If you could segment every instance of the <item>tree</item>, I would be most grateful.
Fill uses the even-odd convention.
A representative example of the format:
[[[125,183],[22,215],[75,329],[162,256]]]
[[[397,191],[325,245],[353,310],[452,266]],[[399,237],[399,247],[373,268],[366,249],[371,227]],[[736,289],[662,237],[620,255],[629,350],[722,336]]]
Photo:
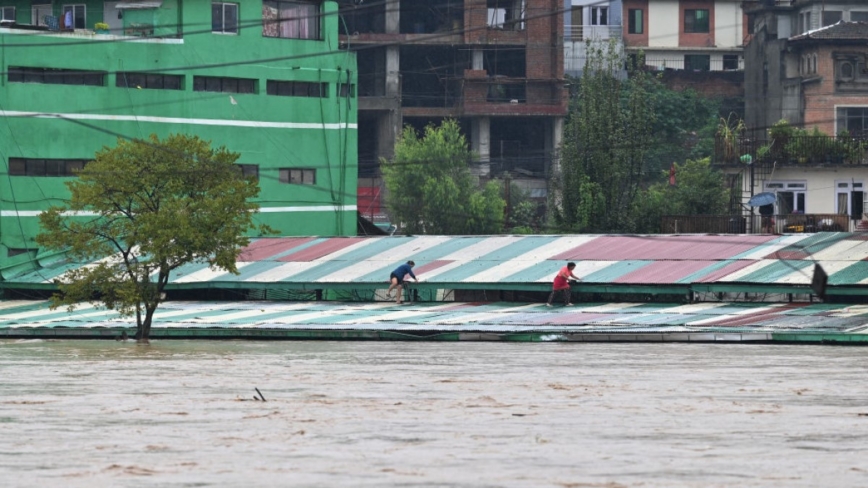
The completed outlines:
[[[633,226],[631,211],[638,191],[643,169],[644,158],[651,139],[651,128],[655,118],[650,94],[651,76],[643,71],[633,68],[626,79],[620,78],[625,60],[616,42],[588,43],[588,58],[580,83],[578,96],[574,98],[565,130],[560,171],[555,173],[553,181],[554,199],[552,206],[555,225],[563,230],[592,232],[629,231]]]
[[[538,216],[539,204],[531,199],[529,193],[507,177],[504,181],[504,188],[507,194],[506,229],[506,231],[512,234],[532,234],[536,233],[540,226]]]
[[[655,115],[647,154],[645,156],[645,175],[656,178],[661,170],[668,170],[673,161],[684,161],[688,159],[700,159],[711,155],[714,148],[714,136],[718,126],[718,114],[721,107],[721,100],[704,97],[692,89],[674,90],[667,87],[658,79],[654,78],[648,84]]]
[[[43,231],[36,239],[39,244],[49,249],[65,251],[75,261],[89,264],[67,272],[51,300],[54,307],[65,305],[71,309],[84,300],[100,304],[127,317],[136,315],[137,341],[148,344],[153,315],[162,299],[171,271],[185,264],[197,262],[237,274],[236,258],[249,239],[243,235],[256,227],[261,234],[274,232],[266,226],[254,226],[252,219],[259,206],[249,200],[259,193],[258,183],[252,178],[244,178],[235,163],[239,155],[222,148],[212,150],[209,143],[194,136],[172,135],[161,141],[155,134],[147,140],[119,140],[115,148],[103,147],[78,174],[78,178],[67,183],[71,196],[66,206],[54,206],[39,215]]]
[[[469,168],[473,155],[455,120],[446,119],[439,126],[429,125],[424,129],[424,137],[420,138],[412,127],[406,126],[400,140],[395,147],[395,156],[391,161],[381,160],[381,167],[387,192],[385,200],[392,216],[407,234],[497,234],[502,230],[505,202],[500,195],[500,183],[491,180],[480,190]]]
[[[656,183],[643,192],[638,200],[641,204],[636,205],[638,232],[655,233],[660,232],[660,220],[663,215],[718,215],[727,213],[729,198],[728,190],[725,185],[723,173],[711,167],[709,157],[698,160],[689,160],[680,165],[675,162],[676,185],[671,186],[668,181],[669,171],[660,172],[661,178],[666,178],[666,182]]]

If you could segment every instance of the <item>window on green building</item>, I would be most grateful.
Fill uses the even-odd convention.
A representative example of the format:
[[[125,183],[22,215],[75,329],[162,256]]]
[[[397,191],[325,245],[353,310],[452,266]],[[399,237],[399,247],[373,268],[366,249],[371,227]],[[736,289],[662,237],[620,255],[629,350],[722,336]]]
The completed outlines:
[[[106,72],[63,69],[41,68],[10,66],[7,73],[8,81],[13,82],[74,85],[105,86]]]
[[[279,170],[279,179],[280,183],[294,184],[313,185],[316,183],[316,170],[308,168],[283,168]]]
[[[212,32],[234,34],[238,34],[238,3],[212,2]]]
[[[15,8],[14,6],[5,6],[0,8],[0,15],[3,15],[1,20],[6,21],[16,21]]]
[[[223,77],[194,76],[193,91],[221,92],[230,93],[255,93],[255,84],[256,80],[250,79]]]
[[[355,96],[355,84],[340,83],[338,93],[339,97],[345,98],[346,96],[353,97]]]
[[[86,5],[82,4],[71,4],[69,5],[63,5],[62,11],[62,15],[60,24],[62,29],[87,29],[86,10]]]
[[[129,88],[181,90],[182,86],[183,75],[175,75],[152,73],[128,72],[118,72],[116,75],[116,86],[121,87]]]
[[[74,159],[48,159],[26,158],[9,158],[9,176],[16,176],[60,177],[67,177],[76,176],[76,173],[84,167],[88,160]]]
[[[268,95],[323,98],[327,96],[327,83],[289,81],[267,80],[266,90]]]
[[[262,9],[263,29],[263,36],[268,37],[299,39],[320,39],[320,25],[321,19],[320,15],[321,1],[310,1],[264,0]]]
[[[254,164],[237,164],[238,168],[241,173],[243,177],[252,177],[257,180],[259,179],[259,166]]]

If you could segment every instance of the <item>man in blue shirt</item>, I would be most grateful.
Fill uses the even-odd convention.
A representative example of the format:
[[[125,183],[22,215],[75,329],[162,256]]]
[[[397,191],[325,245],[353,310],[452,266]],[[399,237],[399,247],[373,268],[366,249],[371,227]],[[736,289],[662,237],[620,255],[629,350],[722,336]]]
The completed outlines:
[[[406,263],[401,265],[390,274],[390,285],[387,292],[387,297],[391,297],[393,288],[397,290],[396,303],[401,305],[403,296],[402,291],[405,276],[410,275],[414,281],[419,282],[412,270],[412,268],[416,264],[411,260]]]

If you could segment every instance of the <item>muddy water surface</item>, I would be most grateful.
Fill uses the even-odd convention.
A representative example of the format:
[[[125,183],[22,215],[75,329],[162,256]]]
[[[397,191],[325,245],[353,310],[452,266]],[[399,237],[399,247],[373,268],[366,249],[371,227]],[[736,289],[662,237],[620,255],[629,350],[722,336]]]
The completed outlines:
[[[111,341],[0,341],[0,483],[4,486],[184,486],[460,487],[781,486],[868,486],[868,349],[852,347],[659,344],[572,344],[158,341],[148,347]],[[267,401],[254,400],[257,387]]]

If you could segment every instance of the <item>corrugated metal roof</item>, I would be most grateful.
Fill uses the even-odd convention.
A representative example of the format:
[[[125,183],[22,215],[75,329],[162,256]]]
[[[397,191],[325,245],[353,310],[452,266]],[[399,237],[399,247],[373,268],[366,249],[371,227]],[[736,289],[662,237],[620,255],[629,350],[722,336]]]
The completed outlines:
[[[574,249],[553,257],[552,259],[569,260],[680,260],[701,259],[708,260],[727,259],[775,239],[773,235],[700,235],[659,235],[637,236],[601,236]]]
[[[813,332],[825,331],[862,333],[868,321],[868,307],[861,307],[808,304],[709,303],[684,305],[678,304],[593,303],[551,307],[538,303],[421,303],[399,306],[391,302],[357,303],[323,302],[165,302],[155,313],[153,325],[155,329],[179,328],[248,329],[270,330],[285,329],[337,329],[469,331],[498,331],[545,330],[595,332],[747,331],[752,332],[784,331]],[[64,309],[50,310],[47,302],[14,302],[0,302],[0,331],[24,328],[62,328],[85,329],[104,327],[131,327],[132,320],[120,318],[115,312],[83,304],[71,313]]]
[[[545,236],[416,236],[327,238],[301,237],[255,239],[240,255],[238,275],[210,269],[205,264],[189,264],[171,274],[170,286],[202,283],[208,287],[282,285],[290,288],[335,285],[368,287],[385,285],[392,269],[409,259],[415,260],[417,276],[431,287],[472,286],[476,285],[544,288],[568,259],[577,262],[575,274],[583,278],[584,285],[669,285],[682,287],[692,285],[760,285],[805,286],[810,283],[811,269],[816,262],[826,268],[831,286],[861,285],[868,281],[868,242],[863,234],[841,233],[821,233],[782,236],[760,235],[664,235],[630,236],[594,235]],[[82,264],[55,262],[49,266],[15,277],[6,277],[2,285],[8,287],[43,284],[49,286],[66,271]]]

